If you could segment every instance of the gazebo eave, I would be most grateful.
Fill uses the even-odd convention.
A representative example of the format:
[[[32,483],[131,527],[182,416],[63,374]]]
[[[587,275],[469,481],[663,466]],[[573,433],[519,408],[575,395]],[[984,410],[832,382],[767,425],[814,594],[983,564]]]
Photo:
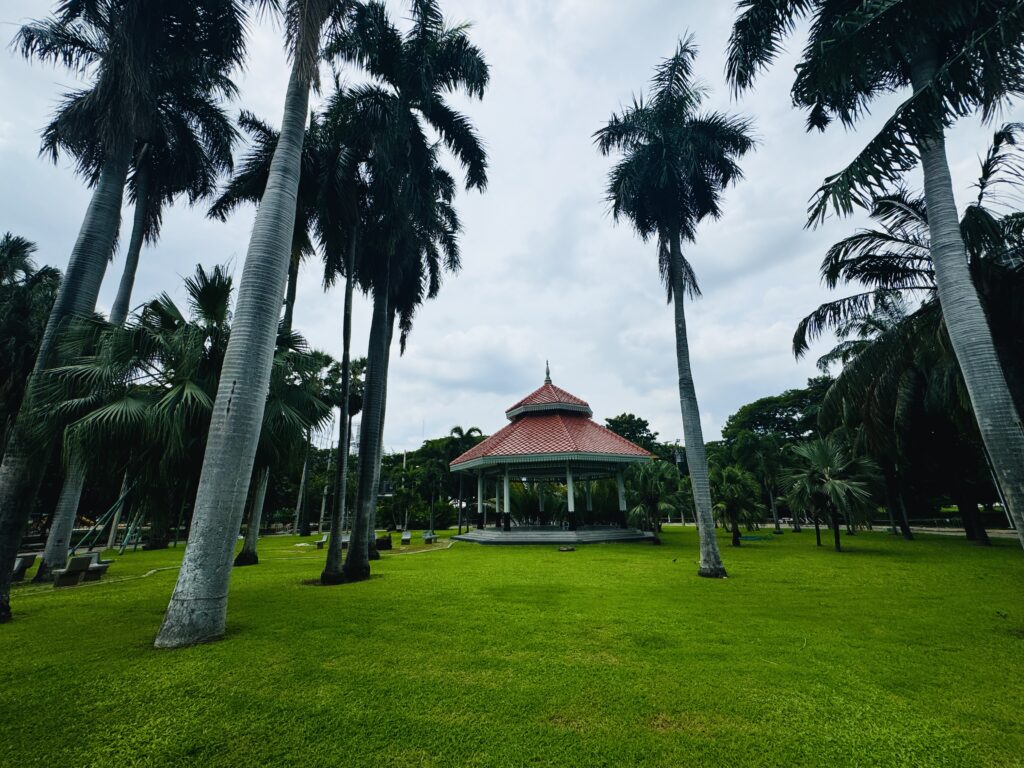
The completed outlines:
[[[619,454],[578,452],[519,454],[482,456],[468,461],[450,465],[451,472],[475,470],[482,473],[492,468],[503,471],[519,467],[528,475],[531,470],[545,474],[559,472],[563,472],[569,463],[576,466],[583,465],[610,472],[628,465],[650,461],[652,457],[648,455]]]

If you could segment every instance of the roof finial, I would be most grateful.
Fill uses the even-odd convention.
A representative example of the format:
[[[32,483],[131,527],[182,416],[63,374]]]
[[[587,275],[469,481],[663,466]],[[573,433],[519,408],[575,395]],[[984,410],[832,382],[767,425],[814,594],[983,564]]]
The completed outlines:
[[[550,367],[548,362],[546,359],[546,369],[545,384],[551,384]]]

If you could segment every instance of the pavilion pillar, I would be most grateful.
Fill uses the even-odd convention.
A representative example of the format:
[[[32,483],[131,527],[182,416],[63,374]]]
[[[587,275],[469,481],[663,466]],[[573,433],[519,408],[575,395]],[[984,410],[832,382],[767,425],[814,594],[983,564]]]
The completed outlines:
[[[477,514],[476,527],[478,530],[484,528],[484,477],[482,472],[478,474],[477,483]]]
[[[627,527],[626,502],[625,488],[622,470],[616,471],[616,479],[618,495],[619,522],[621,527]]]
[[[545,524],[544,507],[544,484],[538,481],[537,485],[538,497],[538,522],[541,526]]]
[[[496,480],[495,483],[495,516],[496,514],[495,523],[496,529],[501,529],[501,498],[500,500],[501,492],[501,487],[500,482]]]
[[[507,533],[511,530],[510,507],[510,479],[507,467],[504,474],[503,495],[503,505],[504,509],[503,522],[503,528]]]
[[[567,465],[566,470],[567,496],[569,530],[577,530],[577,524],[575,510],[574,486],[571,466]]]
[[[583,524],[591,523],[593,522],[592,481],[589,480],[585,482],[585,495],[587,516]]]
[[[464,514],[463,495],[463,486],[464,476],[461,472],[459,475],[459,486],[458,509],[458,534],[461,535],[462,531]],[[468,520],[467,522],[467,529],[468,527]]]

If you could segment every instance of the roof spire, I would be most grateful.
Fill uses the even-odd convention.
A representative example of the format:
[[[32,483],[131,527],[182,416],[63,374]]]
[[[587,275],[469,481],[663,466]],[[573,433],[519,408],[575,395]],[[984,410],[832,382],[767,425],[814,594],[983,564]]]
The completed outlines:
[[[551,380],[549,363],[546,359],[546,367],[545,384],[552,384]]]

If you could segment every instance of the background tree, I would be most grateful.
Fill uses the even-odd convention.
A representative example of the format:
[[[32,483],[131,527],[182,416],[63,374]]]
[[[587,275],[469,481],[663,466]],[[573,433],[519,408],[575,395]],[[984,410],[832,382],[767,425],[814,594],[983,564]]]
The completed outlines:
[[[658,433],[650,431],[650,425],[648,421],[630,413],[624,413],[605,420],[605,424],[608,429],[653,453],[656,449]]]
[[[758,515],[763,509],[758,499],[761,489],[753,474],[735,465],[727,465],[723,467],[713,467],[711,471],[711,483],[718,501],[716,507],[728,522],[731,533],[731,545],[738,548],[741,544],[741,521],[749,522],[756,521]]]
[[[698,112],[707,90],[693,80],[693,63],[697,51],[691,36],[679,44],[675,53],[656,68],[647,102],[641,97],[594,134],[601,153],[621,152],[622,157],[610,172],[607,196],[615,220],[626,217],[643,240],[657,238],[660,270],[675,312],[676,346],[680,398],[688,466],[691,477],[701,543],[699,575],[723,578],[726,574],[715,539],[706,456],[689,355],[684,304],[687,294],[692,298],[699,293],[695,276],[682,251],[682,241],[693,241],[698,222],[721,215],[721,192],[742,176],[737,160],[754,147],[746,120],[714,112],[703,114]]]

